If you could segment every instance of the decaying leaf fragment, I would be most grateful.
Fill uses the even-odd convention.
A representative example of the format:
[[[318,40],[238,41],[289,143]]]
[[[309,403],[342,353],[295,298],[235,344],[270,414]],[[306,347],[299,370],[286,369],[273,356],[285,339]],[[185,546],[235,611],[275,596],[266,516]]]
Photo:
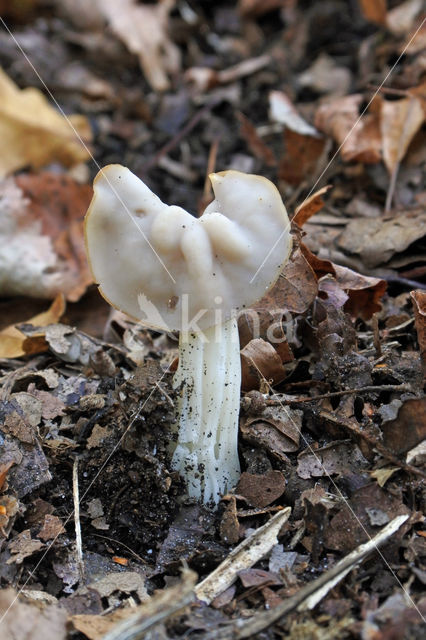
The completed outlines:
[[[73,115],[68,117],[71,124],[57,111],[50,104],[41,92],[35,88],[20,89],[0,68],[0,138],[2,142],[2,152],[0,156],[0,177],[4,177],[16,170],[28,166],[38,168],[55,161],[59,161],[67,167],[89,159],[89,153],[77,137],[73,127],[86,144],[90,143],[92,137],[89,122],[83,115]]]
[[[19,330],[16,325],[11,325],[0,331],[0,358],[17,358],[24,355],[40,353],[48,350],[48,345],[42,332],[29,338]],[[65,303],[63,295],[58,295],[48,310],[26,320],[26,323],[39,327],[44,327],[57,322],[61,317],[65,310]]]
[[[175,0],[160,0],[155,4],[142,4],[134,0],[101,0],[98,4],[99,9],[108,21],[112,30],[125,44],[130,51],[138,56],[141,67],[147,79],[155,90],[163,91],[169,88],[168,74],[177,72],[180,65],[180,51],[170,39],[168,32],[168,18],[171,10],[175,4]]]
[[[46,172],[35,175],[22,174],[14,179],[8,178],[0,183],[0,295],[5,296],[25,295],[37,298],[53,298],[61,292],[70,300],[75,301],[79,299],[92,279],[88,267],[84,247],[83,217],[92,193],[91,188],[87,185],[80,185],[68,176]]]

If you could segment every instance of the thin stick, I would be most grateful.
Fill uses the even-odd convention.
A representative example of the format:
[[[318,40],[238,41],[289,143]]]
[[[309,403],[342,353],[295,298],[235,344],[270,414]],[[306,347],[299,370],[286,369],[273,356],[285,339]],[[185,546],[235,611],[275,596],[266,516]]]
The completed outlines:
[[[314,396],[310,396],[297,398],[285,398],[281,399],[272,397],[266,400],[266,405],[289,405],[312,402],[318,400],[319,400],[347,395],[377,391],[394,391],[409,392],[413,390],[409,385],[405,384],[393,385],[370,385],[360,388],[350,389],[327,393]]]
[[[80,518],[80,502],[79,495],[78,472],[78,458],[75,458],[73,468],[73,490],[74,512],[74,516],[76,540],[77,562],[80,576],[80,580],[83,584],[84,578],[84,565],[82,547],[81,527]]]

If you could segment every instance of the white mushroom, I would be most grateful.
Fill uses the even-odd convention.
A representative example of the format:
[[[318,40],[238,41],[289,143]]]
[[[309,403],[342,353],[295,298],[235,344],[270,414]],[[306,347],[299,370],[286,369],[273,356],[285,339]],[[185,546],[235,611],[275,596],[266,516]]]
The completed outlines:
[[[241,369],[236,315],[242,309],[248,307],[262,297],[274,283],[288,258],[291,246],[288,217],[277,188],[265,178],[231,170],[210,175],[215,198],[199,219],[179,207],[166,205],[138,178],[126,168],[119,165],[109,165],[100,172],[94,181],[94,196],[86,217],[86,245],[92,272],[103,296],[113,305],[149,327],[169,331],[180,330],[179,365],[173,382],[180,391],[178,438],[171,465],[186,479],[189,494],[206,502],[219,500],[220,495],[234,486],[240,473],[237,443]]]

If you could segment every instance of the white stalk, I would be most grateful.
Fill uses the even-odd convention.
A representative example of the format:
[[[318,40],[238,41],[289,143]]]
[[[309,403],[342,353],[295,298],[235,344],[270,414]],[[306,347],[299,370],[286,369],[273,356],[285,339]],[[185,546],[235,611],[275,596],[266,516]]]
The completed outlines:
[[[218,502],[221,494],[235,486],[240,474],[240,470],[237,447],[241,373],[239,339],[236,317],[221,324],[216,325],[199,334],[195,333],[181,332],[179,346],[179,364],[174,379],[174,388],[180,388],[179,413],[179,428],[177,445],[172,458],[172,467],[180,472],[186,481],[189,495],[207,502]]]

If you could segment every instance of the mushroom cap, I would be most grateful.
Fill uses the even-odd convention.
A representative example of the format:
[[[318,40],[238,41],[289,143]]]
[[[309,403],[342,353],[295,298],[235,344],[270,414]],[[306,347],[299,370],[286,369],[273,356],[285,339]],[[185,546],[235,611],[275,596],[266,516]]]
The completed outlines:
[[[115,307],[149,327],[169,331],[206,329],[227,319],[260,299],[273,285],[289,257],[291,242],[289,219],[279,193],[273,183],[263,177],[230,170],[210,175],[215,197],[200,218],[196,218],[180,207],[166,205],[130,170],[120,165],[108,165],[97,174],[94,183],[94,195],[86,216],[85,225],[86,248],[92,273],[102,295]]]

